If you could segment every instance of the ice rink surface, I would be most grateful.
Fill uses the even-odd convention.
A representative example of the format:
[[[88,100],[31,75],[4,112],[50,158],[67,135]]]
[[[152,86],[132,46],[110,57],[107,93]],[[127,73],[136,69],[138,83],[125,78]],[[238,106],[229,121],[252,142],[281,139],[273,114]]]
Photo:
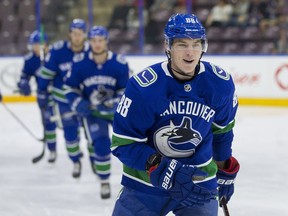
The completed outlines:
[[[99,182],[92,172],[89,163],[85,140],[82,133],[81,147],[84,153],[82,175],[80,179],[76,180],[71,177],[72,165],[66,153],[63,140],[63,134],[61,130],[57,130],[58,156],[56,163],[51,165],[47,163],[47,156],[37,164],[32,164],[31,159],[40,153],[42,148],[42,143],[37,141],[29,134],[15,120],[0,103],[0,216],[110,216],[117,196],[121,187],[120,180],[122,170],[120,162],[113,156],[111,181],[112,189],[112,197],[108,200],[100,200]],[[234,155],[239,160],[241,167],[235,187],[235,193],[228,205],[231,216],[284,216],[288,215],[288,132],[288,108],[254,107],[244,107],[240,106],[236,121],[233,149]],[[38,108],[35,103],[19,104],[6,104],[25,124],[36,135],[41,138],[42,130]],[[218,215],[223,215],[221,208]]]

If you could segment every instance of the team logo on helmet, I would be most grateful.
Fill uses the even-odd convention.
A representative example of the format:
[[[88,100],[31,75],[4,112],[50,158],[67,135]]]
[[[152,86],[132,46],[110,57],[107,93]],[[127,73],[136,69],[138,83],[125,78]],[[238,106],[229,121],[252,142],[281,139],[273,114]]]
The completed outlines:
[[[72,31],[74,29],[79,29],[83,31],[84,32],[86,32],[86,24],[84,20],[80,19],[74,19],[71,23],[69,27],[69,30]]]
[[[34,31],[33,31],[29,37],[29,39],[28,43],[31,44],[39,43],[48,42],[48,38],[46,34],[43,32],[41,32],[37,30],[36,30]]]
[[[206,33],[205,29],[201,23],[195,15],[191,14],[176,14],[172,16],[171,16],[168,21],[165,28],[165,35],[166,39],[183,38],[195,38],[206,39]]]
[[[202,140],[202,136],[199,132],[192,128],[192,119],[185,116],[182,120],[181,124],[176,126],[171,121],[169,126],[165,126],[156,131],[154,135],[154,143],[159,152],[164,155],[170,157],[188,157],[192,155],[195,151],[195,149],[199,144]]]
[[[202,41],[202,51],[206,53],[208,46],[208,44],[206,36],[206,30],[198,19],[194,14],[175,14],[170,17],[168,21],[164,30],[165,39],[169,46],[171,46],[173,39],[180,38],[201,39]]]
[[[89,39],[93,38],[97,36],[104,37],[107,41],[108,39],[108,32],[106,28],[102,26],[94,26],[89,30],[88,35],[88,37]]]

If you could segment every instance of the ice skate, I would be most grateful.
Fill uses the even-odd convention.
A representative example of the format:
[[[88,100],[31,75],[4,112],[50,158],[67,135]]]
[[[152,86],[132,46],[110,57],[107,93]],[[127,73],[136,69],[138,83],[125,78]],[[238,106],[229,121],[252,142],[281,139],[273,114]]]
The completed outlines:
[[[49,163],[54,163],[56,161],[57,155],[56,151],[50,151],[50,154],[48,160]]]
[[[74,165],[72,175],[73,178],[79,178],[81,175],[81,162],[79,161],[77,162],[75,162]]]
[[[110,198],[111,194],[110,187],[110,183],[106,182],[105,183],[101,183],[101,197],[102,199],[106,199]]]

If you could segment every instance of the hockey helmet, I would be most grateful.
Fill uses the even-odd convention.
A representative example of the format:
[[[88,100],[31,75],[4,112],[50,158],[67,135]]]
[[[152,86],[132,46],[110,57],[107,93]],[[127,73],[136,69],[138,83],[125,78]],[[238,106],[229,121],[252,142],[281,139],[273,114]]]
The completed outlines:
[[[69,28],[70,32],[71,31],[74,29],[79,29],[83,31],[84,32],[86,32],[86,24],[84,20],[80,19],[73,19],[73,20],[70,25]]]
[[[31,45],[37,43],[48,42],[48,38],[46,34],[44,32],[42,36],[42,34],[39,30],[36,30],[32,32],[29,37],[28,43]]]
[[[169,47],[172,45],[173,39],[178,38],[186,38],[197,39],[201,39],[202,43],[202,51],[206,53],[208,46],[208,44],[206,36],[206,30],[198,19],[196,15],[192,14],[177,14],[179,13],[172,15],[169,19],[164,30],[164,34],[166,42],[167,42]]]
[[[107,29],[105,27],[101,26],[93,26],[88,33],[88,37],[89,39],[93,38],[97,36],[104,37],[107,41],[109,36]]]

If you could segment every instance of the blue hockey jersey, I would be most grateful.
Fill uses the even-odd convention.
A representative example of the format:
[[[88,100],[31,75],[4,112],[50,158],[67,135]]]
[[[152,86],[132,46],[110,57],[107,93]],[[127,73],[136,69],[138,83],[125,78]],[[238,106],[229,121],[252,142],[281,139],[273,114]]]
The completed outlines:
[[[123,93],[129,78],[129,68],[128,64],[123,56],[108,51],[108,56],[106,62],[102,64],[97,64],[93,59],[92,52],[83,53],[74,58],[72,69],[70,72],[68,72],[64,87],[66,96],[69,101],[71,105],[73,111],[73,103],[76,99],[80,97],[91,102],[91,109],[94,110],[93,114],[100,117],[109,119],[113,119],[114,112],[100,112],[97,107],[103,103],[108,100],[117,100]]]
[[[36,55],[32,52],[28,52],[24,57],[24,66],[23,66],[21,75],[20,79],[23,80],[23,79],[29,82],[29,81],[31,77],[35,77],[37,84],[38,82],[38,77],[40,72],[41,66],[40,68],[41,64],[40,57]]]
[[[121,99],[114,116],[112,144],[112,153],[122,161],[124,165],[122,180],[122,184],[126,186],[147,192],[156,193],[166,193],[157,188],[153,187],[145,170],[145,166],[149,156],[157,152],[164,156],[176,159],[185,164],[192,164],[202,169],[208,173],[208,177],[204,180],[195,183],[204,184],[209,188],[217,188],[216,176],[217,168],[215,161],[220,161],[228,159],[231,155],[231,145],[233,138],[233,129],[238,103],[232,78],[229,74],[222,69],[208,62],[201,61],[197,67],[198,73],[194,78],[188,81],[182,82],[174,78],[170,71],[168,62],[164,62],[153,65],[131,78],[128,83],[124,94]]]
[[[86,42],[82,51],[77,53],[73,52],[71,48],[71,43],[67,41],[59,41],[54,43],[50,51],[45,58],[45,63],[42,69],[39,82],[38,89],[42,91],[47,91],[48,87],[52,80],[52,94],[55,101],[62,103],[68,103],[67,99],[66,99],[62,88],[63,86],[64,78],[66,75],[67,71],[71,70],[73,58],[80,53],[84,52],[89,50],[89,44],[90,43]]]

